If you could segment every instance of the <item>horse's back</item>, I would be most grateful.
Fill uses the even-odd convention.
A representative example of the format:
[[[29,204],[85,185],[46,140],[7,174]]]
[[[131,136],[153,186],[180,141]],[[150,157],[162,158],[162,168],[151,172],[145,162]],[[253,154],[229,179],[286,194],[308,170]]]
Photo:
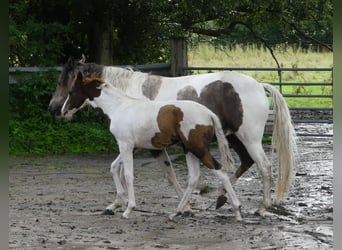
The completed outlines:
[[[163,79],[163,84],[157,97],[156,100],[163,100],[167,99],[172,100],[176,99],[181,100],[189,100],[201,103],[218,115],[224,128],[235,132],[247,125],[248,126],[253,124],[259,131],[263,130],[267,118],[269,106],[268,101],[263,85],[251,77],[247,75],[232,71],[211,73]]]

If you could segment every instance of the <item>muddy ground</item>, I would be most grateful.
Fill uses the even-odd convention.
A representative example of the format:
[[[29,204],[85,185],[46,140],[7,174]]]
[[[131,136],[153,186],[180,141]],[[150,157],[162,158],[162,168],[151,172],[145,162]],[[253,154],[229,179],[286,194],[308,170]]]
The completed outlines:
[[[235,222],[229,203],[215,211],[216,188],[219,184],[212,174],[205,167],[201,167],[201,176],[199,184],[191,199],[191,204],[195,213],[193,217],[178,217],[173,221],[168,221],[168,215],[176,210],[178,199],[175,192],[152,157],[145,151],[139,151],[135,157],[135,181],[137,208],[128,219],[121,218],[121,212],[114,215],[100,215],[104,208],[114,200],[115,190],[109,170],[110,163],[115,158],[115,154],[95,154],[31,157],[10,157],[9,168],[9,249],[265,249],[332,249],[333,241],[333,143],[331,138],[299,137],[299,158],[296,168],[296,174],[288,197],[283,204],[286,213],[270,215],[262,218],[255,213],[262,199],[260,175],[255,165],[234,185],[242,205],[243,222]],[[170,151],[179,182],[184,186],[186,182],[187,173],[182,156],[176,148]],[[297,125],[303,131],[311,131],[318,127],[311,127]],[[265,143],[264,147],[269,155],[270,145]],[[236,166],[239,161],[234,153]],[[322,128],[329,131],[333,128]]]

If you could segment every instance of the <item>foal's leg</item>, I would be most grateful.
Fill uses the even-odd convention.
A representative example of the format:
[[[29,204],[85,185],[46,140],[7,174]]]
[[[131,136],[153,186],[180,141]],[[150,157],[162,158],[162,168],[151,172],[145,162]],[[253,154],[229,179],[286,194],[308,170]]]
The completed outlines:
[[[200,167],[199,160],[196,156],[189,152],[186,155],[186,160],[188,168],[188,185],[182,198],[177,208],[177,212],[175,214],[171,214],[169,218],[172,220],[175,216],[184,213],[193,190],[196,186],[198,182],[200,175]]]
[[[241,221],[242,220],[240,210],[241,204],[233,188],[229,179],[228,175],[221,170],[217,170],[213,169],[214,174],[221,180],[224,187],[232,203],[233,208],[236,220],[239,221]]]
[[[133,146],[123,143],[119,143],[118,141],[121,156],[124,166],[124,174],[127,188],[128,196],[128,204],[126,209],[123,215],[124,218],[128,218],[128,217],[131,212],[135,207],[136,206],[134,188],[133,183],[134,179],[133,162]]]
[[[114,183],[116,187],[116,197],[113,203],[106,207],[105,211],[101,214],[113,214],[113,212],[116,208],[125,206],[126,202],[127,204],[127,199],[125,189],[126,186],[125,181],[123,178],[123,171],[124,173],[122,158],[121,160],[121,155],[119,154],[116,159],[112,162],[111,166],[110,171],[112,175]]]
[[[176,176],[171,160],[170,160],[168,155],[166,149],[164,149],[159,151],[151,151],[153,155],[157,160],[162,169],[166,174],[167,180],[168,178],[169,183],[173,185],[179,198],[181,199],[183,196],[184,192],[177,180]]]

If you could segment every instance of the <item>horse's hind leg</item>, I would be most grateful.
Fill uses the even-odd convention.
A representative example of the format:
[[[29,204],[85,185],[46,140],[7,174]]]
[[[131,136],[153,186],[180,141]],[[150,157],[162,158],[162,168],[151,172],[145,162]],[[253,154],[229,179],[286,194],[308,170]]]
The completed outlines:
[[[239,156],[241,164],[235,172],[234,174],[230,176],[230,183],[234,185],[238,178],[244,174],[254,163],[254,161],[251,157],[243,144],[235,134],[230,134],[227,138],[230,144]],[[222,206],[226,203],[227,199],[225,195],[226,191],[224,187],[222,187],[218,190],[219,196],[216,203],[216,209],[220,208]]]
[[[263,203],[259,211],[259,212],[262,216],[266,209],[270,207],[272,202],[271,199],[271,164],[266,155],[262,147],[262,146],[261,142],[258,143],[256,142],[252,143],[248,143],[247,142],[246,147],[251,156],[257,165],[259,169],[263,179]]]
[[[239,157],[241,162],[241,164],[237,170],[235,172],[230,178],[231,183],[234,184],[239,177],[244,173],[253,165],[254,161],[251,157],[243,144],[236,135],[232,134],[227,137],[228,140],[233,149],[235,150]]]
[[[200,175],[200,167],[199,160],[196,156],[189,152],[186,155],[186,160],[188,168],[188,184],[183,196],[177,208],[177,212],[174,214],[170,215],[170,219],[172,220],[176,215],[182,214],[186,211],[189,200],[192,193],[198,182]]]

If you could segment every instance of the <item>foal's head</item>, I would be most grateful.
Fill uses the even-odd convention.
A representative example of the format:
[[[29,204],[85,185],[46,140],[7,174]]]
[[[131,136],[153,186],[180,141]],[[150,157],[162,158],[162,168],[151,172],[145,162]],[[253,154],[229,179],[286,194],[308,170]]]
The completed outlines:
[[[103,84],[103,80],[95,74],[90,77],[84,77],[82,73],[78,72],[76,79],[72,83],[68,96],[63,106],[61,111],[62,115],[66,118],[71,118],[73,114],[86,105],[88,101],[92,101],[94,98],[99,96],[101,92],[100,86]]]
[[[65,101],[68,96],[68,92],[70,89],[73,82],[78,72],[82,72],[84,76],[89,76],[94,73],[101,75],[104,66],[93,63],[85,63],[85,57],[80,60],[74,60],[70,57],[63,67],[56,88],[50,100],[48,109],[52,116],[57,116],[61,115],[61,109]]]

